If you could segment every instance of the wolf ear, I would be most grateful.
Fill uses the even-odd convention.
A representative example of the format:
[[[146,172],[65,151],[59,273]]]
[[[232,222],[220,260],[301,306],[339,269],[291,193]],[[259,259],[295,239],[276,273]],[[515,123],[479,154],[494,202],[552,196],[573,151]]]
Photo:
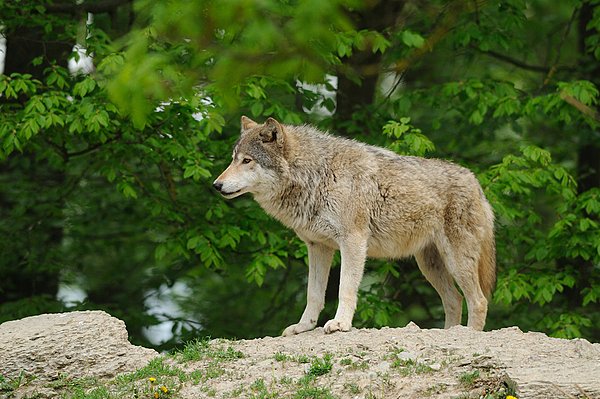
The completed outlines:
[[[271,117],[269,117],[264,124],[264,128],[260,135],[262,142],[266,143],[277,142],[281,147],[284,143],[284,131],[282,125],[278,121]]]
[[[256,122],[245,116],[242,116],[241,119],[241,127],[242,131],[244,131],[252,128],[258,125]]]

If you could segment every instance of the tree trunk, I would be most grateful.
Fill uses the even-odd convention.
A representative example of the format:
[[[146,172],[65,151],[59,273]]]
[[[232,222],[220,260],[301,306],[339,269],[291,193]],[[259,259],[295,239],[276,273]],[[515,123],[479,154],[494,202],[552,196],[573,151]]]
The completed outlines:
[[[597,132],[590,130],[581,134],[581,142],[579,142],[577,171],[578,179],[578,188],[579,192],[584,192],[595,187],[600,187],[600,143]],[[587,72],[582,78],[593,82],[598,88],[600,85],[600,63],[595,59],[593,55],[586,52],[585,41],[593,34],[599,33],[587,29],[587,25],[592,18],[594,11],[600,5],[593,5],[588,1],[582,4],[579,17],[578,30],[578,35],[580,58],[580,69]]]
[[[382,59],[381,53],[374,53],[370,47],[363,50],[355,50],[351,56],[343,59],[343,66],[338,69],[338,86],[336,98],[336,110],[333,120],[334,128],[338,134],[348,135],[347,126],[352,120],[353,113],[360,109],[373,104],[376,94],[379,75],[370,71],[378,70]],[[351,13],[351,17],[357,30],[374,30],[381,33],[385,30],[395,25],[395,21],[404,7],[404,0],[372,2],[370,7]],[[354,121],[355,126],[358,121]],[[366,69],[370,72],[365,73]]]

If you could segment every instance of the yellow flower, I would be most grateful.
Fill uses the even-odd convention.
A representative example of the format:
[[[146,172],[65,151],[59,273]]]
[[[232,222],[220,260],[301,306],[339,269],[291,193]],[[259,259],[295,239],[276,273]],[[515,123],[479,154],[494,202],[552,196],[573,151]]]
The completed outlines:
[[[516,397],[511,395],[507,395],[505,399],[519,399]]]
[[[154,393],[154,398],[157,399],[159,398],[159,393],[157,392]]]
[[[151,377],[147,379],[152,383],[154,383],[158,380],[155,379],[157,378]]]
[[[160,389],[163,393],[167,393],[168,392],[168,388],[167,387],[163,385],[163,386],[160,387]]]

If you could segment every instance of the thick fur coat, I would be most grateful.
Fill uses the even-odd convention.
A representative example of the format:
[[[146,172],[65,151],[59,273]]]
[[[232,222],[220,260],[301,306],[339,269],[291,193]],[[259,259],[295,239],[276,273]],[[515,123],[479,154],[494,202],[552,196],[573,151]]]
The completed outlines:
[[[309,266],[307,306],[299,322],[285,329],[284,335],[297,334],[314,328],[324,304],[325,291],[334,250],[341,251],[341,272],[338,309],[334,318],[325,324],[326,333],[350,330],[356,306],[358,289],[367,257],[399,258],[414,255],[421,271],[440,295],[444,307],[446,327],[460,324],[463,298],[455,285],[455,281],[465,297],[468,309],[468,325],[480,331],[484,327],[488,303],[496,278],[493,212],[476,178],[468,169],[445,161],[398,155],[389,150],[326,134],[310,126],[283,125],[270,117],[263,125],[242,116],[242,132],[234,148],[232,164],[214,181],[214,186],[228,199],[250,192],[265,211],[295,231],[308,246]]]

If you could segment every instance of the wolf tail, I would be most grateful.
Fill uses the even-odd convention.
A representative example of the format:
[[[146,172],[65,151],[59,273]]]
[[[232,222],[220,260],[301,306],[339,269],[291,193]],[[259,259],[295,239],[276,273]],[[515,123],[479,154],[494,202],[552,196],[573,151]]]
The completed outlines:
[[[486,217],[485,218],[485,230],[482,242],[481,251],[478,267],[479,282],[486,299],[490,300],[496,284],[496,251],[494,235],[494,216],[490,204],[484,199]]]

